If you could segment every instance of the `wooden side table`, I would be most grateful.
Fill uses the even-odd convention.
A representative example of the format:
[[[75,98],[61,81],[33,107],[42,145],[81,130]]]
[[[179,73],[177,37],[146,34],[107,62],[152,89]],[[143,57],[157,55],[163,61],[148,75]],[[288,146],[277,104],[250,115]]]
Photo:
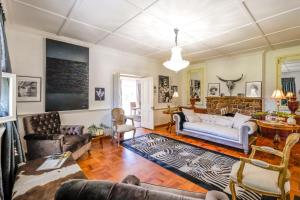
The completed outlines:
[[[104,133],[103,135],[93,136],[92,135],[92,140],[99,140],[99,142],[102,149],[103,147],[103,138],[105,137]]]
[[[170,132],[171,134],[172,126],[175,125],[175,123],[173,119],[173,115],[178,112],[178,108],[176,107],[177,108],[172,108],[168,107],[168,110],[164,110],[163,113],[164,114],[166,114],[170,116],[170,121],[168,123],[167,129],[169,132],[169,134]]]
[[[298,131],[300,130],[300,126],[298,125],[292,125],[285,122],[274,122],[263,120],[256,120],[256,122],[258,126],[261,133],[262,133],[262,128],[270,129],[275,130],[275,135],[273,139],[273,141],[275,149],[278,149],[278,147],[280,140],[281,140],[279,135],[279,131],[285,131],[293,133]]]

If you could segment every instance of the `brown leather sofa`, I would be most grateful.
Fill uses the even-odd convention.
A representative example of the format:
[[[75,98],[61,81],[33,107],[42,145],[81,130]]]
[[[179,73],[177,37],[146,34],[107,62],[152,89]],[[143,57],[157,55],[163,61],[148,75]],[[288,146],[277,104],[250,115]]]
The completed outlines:
[[[26,140],[28,153],[28,159],[30,160],[49,155],[56,153],[62,153],[67,151],[71,151],[74,159],[78,159],[78,158],[89,150],[91,146],[91,134],[83,134],[84,126],[74,125],[61,125],[60,117],[58,112],[50,112],[24,117],[23,119],[25,134],[24,139]]]

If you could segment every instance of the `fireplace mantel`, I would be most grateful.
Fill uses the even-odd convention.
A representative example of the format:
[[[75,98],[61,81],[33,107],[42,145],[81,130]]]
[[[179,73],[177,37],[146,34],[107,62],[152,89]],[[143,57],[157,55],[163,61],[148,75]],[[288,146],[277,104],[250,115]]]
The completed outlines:
[[[220,109],[223,108],[227,108],[229,113],[235,113],[237,112],[248,115],[251,115],[256,112],[261,111],[262,111],[262,98],[243,97],[231,96],[225,96],[223,97],[206,97],[207,103],[206,102],[207,108],[207,112],[210,114],[219,114],[221,113]]]

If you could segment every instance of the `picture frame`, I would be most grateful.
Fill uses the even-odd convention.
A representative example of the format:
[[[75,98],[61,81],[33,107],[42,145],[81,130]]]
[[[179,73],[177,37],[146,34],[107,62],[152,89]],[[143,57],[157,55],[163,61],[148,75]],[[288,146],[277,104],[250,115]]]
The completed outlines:
[[[105,88],[96,87],[95,90],[95,101],[105,101]]]
[[[220,83],[208,83],[207,94],[207,96],[213,97],[213,96],[217,97],[220,96]]]
[[[246,82],[245,85],[245,96],[248,97],[257,98],[261,98],[262,96],[262,81],[252,81],[250,82]]]
[[[41,102],[41,77],[23,76],[17,76],[16,84],[17,90],[16,101],[19,102]]]
[[[170,103],[171,101],[170,93],[169,76],[167,76],[159,75],[158,80],[158,103]]]

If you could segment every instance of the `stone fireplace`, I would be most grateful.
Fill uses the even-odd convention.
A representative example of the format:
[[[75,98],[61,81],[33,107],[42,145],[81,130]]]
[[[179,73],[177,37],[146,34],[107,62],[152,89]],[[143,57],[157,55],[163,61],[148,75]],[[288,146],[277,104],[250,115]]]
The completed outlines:
[[[206,97],[207,103],[206,102],[207,108],[208,115],[209,114],[221,114],[221,113],[220,109],[225,108],[227,108],[229,113],[234,113],[238,112],[247,115],[251,115],[256,112],[261,111],[262,111],[262,98],[254,98],[244,97],[230,96],[227,96],[223,97]]]

